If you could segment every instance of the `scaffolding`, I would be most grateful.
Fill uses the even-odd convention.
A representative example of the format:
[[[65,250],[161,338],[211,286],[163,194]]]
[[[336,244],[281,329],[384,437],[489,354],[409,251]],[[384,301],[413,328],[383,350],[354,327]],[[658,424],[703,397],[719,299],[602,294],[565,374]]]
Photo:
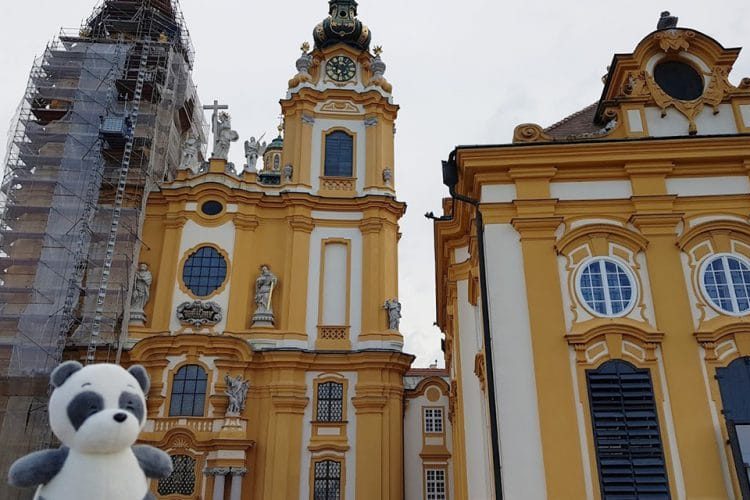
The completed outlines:
[[[28,451],[46,445],[49,438],[45,413],[46,377],[68,352],[85,352],[84,361],[113,361],[127,336],[130,293],[135,274],[147,194],[162,181],[173,178],[180,161],[180,147],[187,134],[204,138],[205,124],[191,77],[193,50],[176,0],[104,0],[78,30],[62,30],[34,63],[11,136],[0,191],[0,383],[5,385],[0,397],[0,439],[6,446],[0,456],[0,470],[7,470],[10,461]],[[23,498],[13,491],[4,492],[0,486],[1,498]]]

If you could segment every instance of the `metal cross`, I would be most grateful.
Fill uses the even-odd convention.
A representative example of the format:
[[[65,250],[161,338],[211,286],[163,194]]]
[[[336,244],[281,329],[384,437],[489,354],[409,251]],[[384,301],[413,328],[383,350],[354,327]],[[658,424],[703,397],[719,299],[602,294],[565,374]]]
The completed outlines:
[[[213,110],[212,117],[211,131],[214,135],[214,145],[216,141],[216,133],[218,126],[218,110],[225,110],[229,109],[229,105],[219,105],[218,100],[214,100],[214,103],[211,105],[204,105],[203,108],[205,110]]]

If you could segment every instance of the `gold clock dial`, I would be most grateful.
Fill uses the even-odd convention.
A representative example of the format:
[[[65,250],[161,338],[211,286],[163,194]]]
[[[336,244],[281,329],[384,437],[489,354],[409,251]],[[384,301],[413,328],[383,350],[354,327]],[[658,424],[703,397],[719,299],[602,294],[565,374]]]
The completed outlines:
[[[326,75],[334,81],[343,82],[351,80],[356,75],[356,65],[354,61],[348,57],[339,55],[331,58],[326,65]]]

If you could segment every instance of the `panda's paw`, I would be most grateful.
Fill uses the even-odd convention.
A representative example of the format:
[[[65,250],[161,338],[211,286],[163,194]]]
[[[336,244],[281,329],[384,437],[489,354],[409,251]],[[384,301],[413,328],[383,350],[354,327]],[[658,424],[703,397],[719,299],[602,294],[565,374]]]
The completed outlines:
[[[31,487],[46,484],[60,472],[67,458],[69,450],[66,446],[55,450],[44,450],[32,453],[15,461],[10,468],[8,475],[10,484],[17,487]]]
[[[168,454],[163,451],[148,445],[140,445],[131,447],[145,475],[150,478],[160,479],[168,477],[172,473],[173,467],[171,459]]]

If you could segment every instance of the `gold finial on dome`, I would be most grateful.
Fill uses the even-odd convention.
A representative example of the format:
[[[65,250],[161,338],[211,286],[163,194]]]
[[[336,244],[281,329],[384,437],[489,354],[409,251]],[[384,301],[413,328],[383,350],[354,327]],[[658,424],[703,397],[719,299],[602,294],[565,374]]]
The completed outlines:
[[[310,48],[310,44],[306,41],[301,45],[300,50],[301,50],[303,54],[307,54],[309,52]]]
[[[382,46],[379,45],[374,47],[373,52],[375,56],[379,56],[381,55],[383,51]]]

